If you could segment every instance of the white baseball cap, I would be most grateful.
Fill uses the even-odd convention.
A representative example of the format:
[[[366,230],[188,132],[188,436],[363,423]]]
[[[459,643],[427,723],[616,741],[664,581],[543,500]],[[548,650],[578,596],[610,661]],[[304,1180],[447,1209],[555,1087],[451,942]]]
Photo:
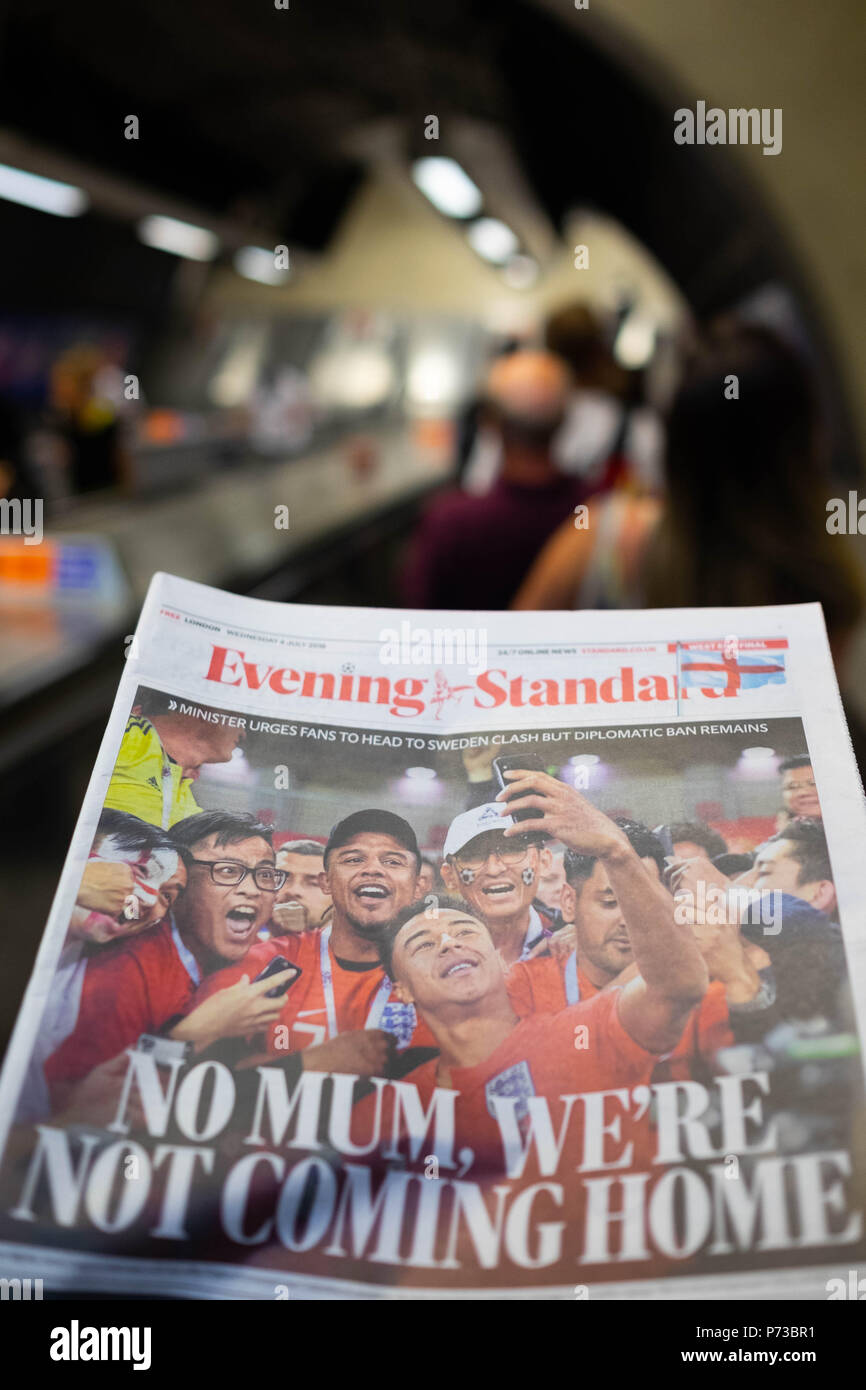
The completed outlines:
[[[486,803],[457,815],[451,823],[446,836],[443,853],[446,858],[458,854],[471,840],[480,835],[492,831],[504,830],[516,824],[512,816],[502,814],[501,803]]]

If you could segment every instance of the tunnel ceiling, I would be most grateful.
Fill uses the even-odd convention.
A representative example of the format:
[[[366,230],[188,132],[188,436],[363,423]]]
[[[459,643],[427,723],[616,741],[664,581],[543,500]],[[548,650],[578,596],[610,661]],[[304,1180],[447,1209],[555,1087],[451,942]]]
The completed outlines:
[[[419,138],[425,114],[439,115],[442,153],[447,153],[447,119],[460,116],[496,123],[505,130],[541,205],[556,226],[575,205],[596,208],[620,220],[655,254],[699,311],[723,305],[778,270],[746,198],[720,176],[721,159],[709,170],[701,151],[673,146],[671,102],[661,107],[640,80],[556,17],[520,0],[364,0],[328,0],[326,5],[290,0],[290,10],[276,10],[270,0],[149,0],[121,7],[113,0],[59,6],[56,0],[9,0],[0,31],[0,124],[57,150],[216,212],[251,212],[298,244],[323,247],[363,172],[345,153],[355,132],[384,119],[402,123],[408,145]],[[140,140],[124,140],[123,121],[130,113],[140,117]]]

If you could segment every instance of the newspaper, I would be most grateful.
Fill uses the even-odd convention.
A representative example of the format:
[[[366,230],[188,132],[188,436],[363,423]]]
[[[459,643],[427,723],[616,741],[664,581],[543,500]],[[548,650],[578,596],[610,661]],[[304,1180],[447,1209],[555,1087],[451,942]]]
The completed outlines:
[[[863,871],[866,817],[819,606],[608,613],[452,614],[283,605],[244,599],[162,574],[149,590],[0,1080],[0,1267],[5,1278],[41,1279],[45,1289],[204,1298],[843,1298],[864,1251],[863,1035],[866,988]]]

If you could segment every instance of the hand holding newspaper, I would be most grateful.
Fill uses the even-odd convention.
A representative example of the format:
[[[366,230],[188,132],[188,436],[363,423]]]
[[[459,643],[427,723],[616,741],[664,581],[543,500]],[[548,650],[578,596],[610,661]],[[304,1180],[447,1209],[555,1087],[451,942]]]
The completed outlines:
[[[0,1080],[0,1237],[4,1267],[39,1265],[54,1288],[213,1297],[440,1296],[495,1290],[497,1297],[642,1297],[822,1298],[864,1253],[863,1078],[859,1049],[866,1012],[862,867],[866,820],[819,607],[506,615],[449,615],[265,604],[159,574],[152,583]]]

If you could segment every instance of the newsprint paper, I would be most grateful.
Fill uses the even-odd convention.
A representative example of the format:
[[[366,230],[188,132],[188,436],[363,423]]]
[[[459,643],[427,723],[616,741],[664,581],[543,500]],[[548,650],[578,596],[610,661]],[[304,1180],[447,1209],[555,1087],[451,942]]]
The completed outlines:
[[[0,1081],[0,1263],[4,1277],[42,1277],[45,1290],[203,1298],[842,1298],[863,1254],[866,1151],[860,1042],[866,1025],[866,816],[819,607],[517,614],[429,613],[267,604],[158,574],[145,604]]]

